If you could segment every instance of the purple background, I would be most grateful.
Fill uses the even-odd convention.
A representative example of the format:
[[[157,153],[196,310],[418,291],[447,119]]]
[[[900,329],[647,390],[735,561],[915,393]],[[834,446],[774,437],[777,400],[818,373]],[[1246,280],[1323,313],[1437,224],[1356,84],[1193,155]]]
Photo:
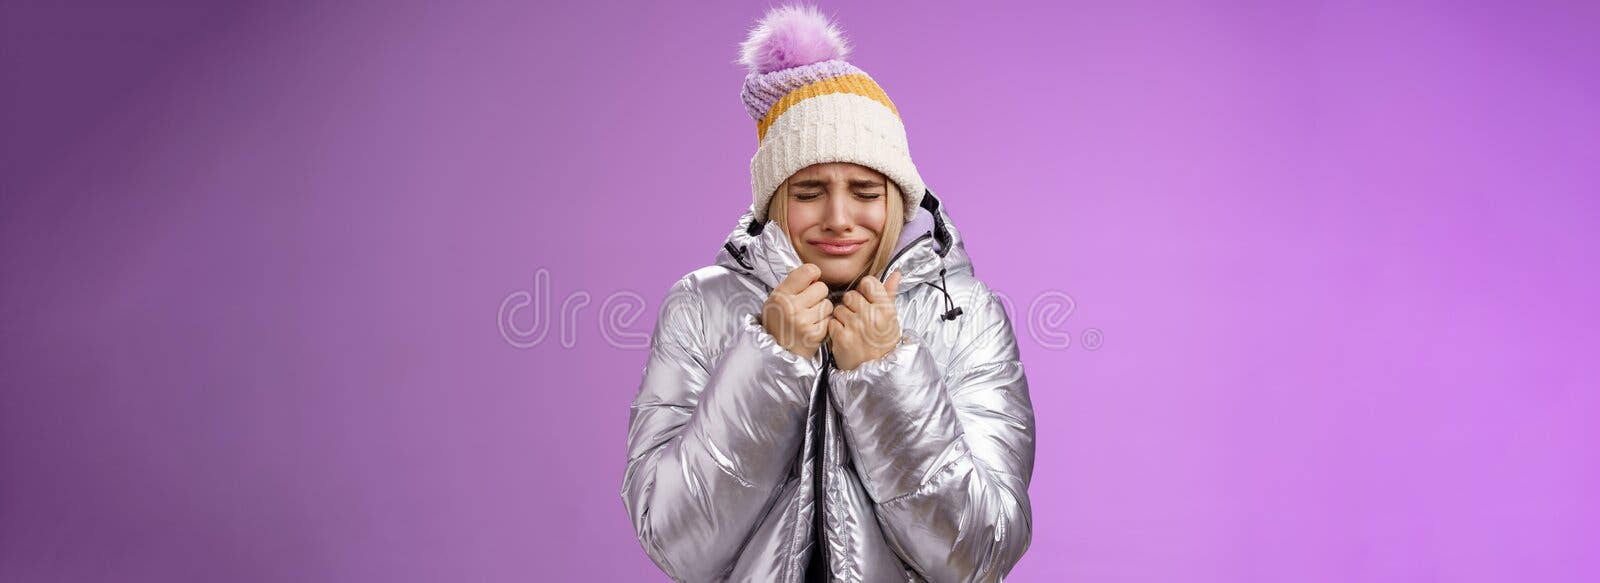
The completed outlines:
[[[646,353],[609,345],[599,334],[603,298],[633,291],[648,307],[627,329],[646,334],[669,284],[710,260],[745,204],[756,130],[739,105],[735,46],[767,3],[453,3],[173,2],[6,2],[0,12],[5,107],[0,256],[0,581],[384,581],[658,580],[619,502],[627,417]],[[1054,290],[1074,299],[1065,351],[1022,337],[1039,423],[1033,544],[1013,580],[1122,582],[1589,581],[1600,579],[1600,373],[1597,369],[1600,226],[1600,3],[1441,2],[1160,4],[972,3],[941,5],[828,3],[858,47],[855,62],[882,82],[906,119],[918,166],[967,235],[979,276],[1021,305]],[[576,321],[576,346],[512,347],[497,325],[505,300],[530,291],[543,268],[555,299],[592,294]],[[1078,341],[1091,327],[1105,334],[1097,351]]]

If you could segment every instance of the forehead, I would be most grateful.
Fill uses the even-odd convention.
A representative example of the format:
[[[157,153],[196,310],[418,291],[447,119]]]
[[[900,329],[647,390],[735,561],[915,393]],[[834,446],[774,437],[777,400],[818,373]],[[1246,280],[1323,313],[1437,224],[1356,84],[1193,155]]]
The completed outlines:
[[[811,165],[796,172],[790,180],[802,180],[845,181],[863,179],[883,179],[882,174],[870,168],[852,163],[835,162]]]

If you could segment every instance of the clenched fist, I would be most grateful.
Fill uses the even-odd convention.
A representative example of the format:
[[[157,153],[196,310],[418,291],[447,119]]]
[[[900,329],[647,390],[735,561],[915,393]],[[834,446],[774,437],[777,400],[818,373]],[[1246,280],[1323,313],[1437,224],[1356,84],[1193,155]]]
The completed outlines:
[[[894,271],[884,283],[869,275],[861,279],[857,289],[845,293],[828,322],[828,340],[835,364],[841,370],[853,370],[862,363],[885,356],[898,344],[901,332],[897,317],[895,298],[901,276],[900,271]]]
[[[772,291],[762,308],[762,325],[776,340],[781,347],[804,358],[812,358],[828,332],[828,325],[834,306],[828,299],[828,286],[820,280],[821,268],[814,264],[806,263],[795,269]]]

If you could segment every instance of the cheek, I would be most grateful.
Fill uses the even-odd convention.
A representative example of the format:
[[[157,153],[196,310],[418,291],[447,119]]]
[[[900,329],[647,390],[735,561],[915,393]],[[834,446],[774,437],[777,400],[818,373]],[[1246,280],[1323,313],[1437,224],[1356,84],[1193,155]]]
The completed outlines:
[[[861,209],[857,215],[859,224],[877,234],[882,234],[886,224],[887,213],[886,204],[880,202]]]
[[[814,208],[817,205],[799,205],[791,202],[786,209],[787,215],[786,219],[788,232],[797,235],[804,233],[819,221]]]

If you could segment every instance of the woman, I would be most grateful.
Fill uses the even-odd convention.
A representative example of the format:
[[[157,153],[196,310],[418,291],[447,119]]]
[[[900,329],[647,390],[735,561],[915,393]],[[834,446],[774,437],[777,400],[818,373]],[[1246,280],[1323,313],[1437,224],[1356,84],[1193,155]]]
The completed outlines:
[[[1013,567],[1031,542],[1031,511],[1027,493],[1034,453],[1033,413],[1012,327],[994,294],[975,277],[961,238],[939,198],[926,189],[909,158],[903,126],[881,87],[842,59],[848,52],[836,29],[813,9],[784,7],[769,12],[745,44],[745,101],[762,141],[752,164],[752,202],[712,265],[689,273],[674,285],[660,313],[643,379],[630,416],[629,455],[622,496],[647,555],[668,575],[680,581],[997,581]]]

